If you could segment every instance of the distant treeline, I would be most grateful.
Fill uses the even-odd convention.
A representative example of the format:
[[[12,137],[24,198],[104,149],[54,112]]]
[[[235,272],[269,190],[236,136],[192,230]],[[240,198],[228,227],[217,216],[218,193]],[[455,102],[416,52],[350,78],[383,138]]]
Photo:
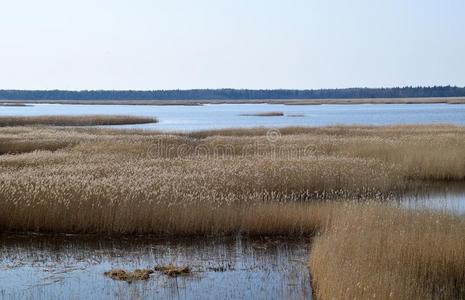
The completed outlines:
[[[277,89],[272,90],[226,89],[203,89],[181,90],[156,90],[150,91],[122,90],[89,90],[77,91],[55,90],[0,90],[0,100],[232,100],[236,99],[240,100],[249,99],[343,99],[366,98],[412,98],[435,97],[456,97],[465,96],[465,87],[445,86],[434,86],[432,87],[407,87],[385,88],[357,88],[335,89],[303,90]]]

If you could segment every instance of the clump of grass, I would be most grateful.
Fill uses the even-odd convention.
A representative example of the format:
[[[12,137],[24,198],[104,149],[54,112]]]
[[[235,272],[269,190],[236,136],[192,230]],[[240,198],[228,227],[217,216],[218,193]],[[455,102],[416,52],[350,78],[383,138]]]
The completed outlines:
[[[241,114],[241,116],[252,116],[265,117],[269,117],[284,116],[284,113],[282,112],[260,112],[256,113],[249,113]]]
[[[168,265],[164,266],[160,265],[156,265],[154,269],[156,271],[161,272],[166,275],[171,277],[186,276],[191,274],[191,269],[187,266],[178,267],[173,265]]]
[[[121,269],[113,269],[109,271],[104,273],[104,275],[112,279],[116,280],[125,281],[129,283],[136,281],[142,280],[146,280],[150,278],[150,274],[154,273],[154,271],[153,270],[145,269],[137,269],[131,272],[125,271]]]
[[[465,295],[465,219],[437,213],[407,211],[379,204],[365,205],[346,206],[333,216],[332,223],[314,241],[311,252],[310,269],[313,275],[313,285],[318,299],[366,299],[370,298],[385,299],[462,299]]]
[[[141,124],[146,123],[156,123],[158,119],[151,117],[128,116],[120,115],[81,115],[77,116],[44,115],[40,116],[0,116],[0,127],[27,126],[37,126],[41,125],[52,126],[89,126],[112,125]]]

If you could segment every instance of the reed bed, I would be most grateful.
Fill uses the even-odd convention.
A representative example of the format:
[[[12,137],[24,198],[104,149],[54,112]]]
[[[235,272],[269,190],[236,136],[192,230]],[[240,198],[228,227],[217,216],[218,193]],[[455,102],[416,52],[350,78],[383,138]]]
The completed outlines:
[[[165,158],[151,159],[132,152],[110,154],[115,148],[124,149],[124,144],[106,148],[108,152],[102,155],[90,154],[86,152],[69,153],[69,150],[59,150],[53,153],[38,151],[18,156],[6,154],[2,160],[2,172],[0,176],[0,228],[7,230],[87,233],[146,233],[170,235],[215,234],[234,234],[240,232],[255,234],[308,234],[314,232],[319,223],[315,215],[319,215],[318,202],[309,206],[309,200],[335,198],[351,195],[355,197],[370,195],[376,196],[380,189],[386,189],[385,182],[387,175],[381,171],[375,176],[364,175],[363,162],[356,160],[314,159],[310,158],[296,161],[262,159],[260,163],[255,162],[260,157],[206,160],[202,158]],[[358,186],[354,178],[366,177],[364,188]],[[291,176],[295,171],[300,174],[299,180],[293,180]]]
[[[444,125],[416,125],[414,126],[386,126],[382,127],[370,126],[344,126],[322,127],[291,127],[279,129],[280,141],[294,149],[304,149],[317,155],[358,158],[363,160],[372,159],[384,164],[392,168],[398,168],[397,173],[402,179],[421,180],[465,180],[465,128],[460,126]],[[230,129],[206,131],[189,133],[189,137],[201,139],[210,139],[214,137],[234,137],[238,140],[244,139],[251,143],[255,140],[266,137],[270,131],[265,128],[256,128],[252,129]],[[275,148],[283,150],[287,147],[282,145]]]
[[[465,297],[465,219],[426,212],[409,212],[382,202],[402,193],[422,181],[437,180],[463,181],[465,177],[465,127],[437,125],[433,126],[287,128],[272,132],[263,128],[197,132],[186,134],[171,134],[130,130],[126,131],[92,128],[0,127],[0,231],[21,231],[79,233],[180,235],[223,235],[243,233],[253,235],[316,235],[312,248],[310,263],[317,299],[444,299]]]
[[[121,115],[80,115],[74,116],[52,115],[42,115],[40,116],[0,116],[0,127],[27,126],[49,125],[50,126],[89,126],[112,125],[139,124],[150,123],[154,123],[158,122],[156,118],[150,117],[129,116]]]
[[[22,107],[31,106],[29,105],[28,105],[24,103],[17,102],[9,103],[1,103],[0,101],[0,107]]]
[[[386,199],[401,193],[418,180],[460,180],[465,178],[465,131],[460,127],[421,127],[357,128],[283,129],[280,138],[271,140],[258,129],[239,131],[240,135],[203,133],[202,137],[190,135],[90,129],[28,128],[0,128],[0,153],[9,153],[0,156],[0,228],[9,230],[65,232],[186,234],[231,233],[244,231],[274,233],[299,232],[303,234],[315,230],[317,222],[309,217],[314,212],[308,212],[303,217],[298,211],[308,211],[299,207],[311,203],[316,215],[321,201],[336,199]],[[254,229],[250,223],[262,217],[265,223]]]
[[[284,116],[284,113],[282,112],[259,112],[255,113],[245,113],[240,115],[243,116],[250,116],[265,117],[269,117]]]
[[[465,295],[465,218],[443,214],[420,211],[406,211],[378,204],[368,205],[343,205],[334,216],[330,225],[314,241],[311,252],[310,267],[313,277],[313,287],[317,299],[463,299]]]

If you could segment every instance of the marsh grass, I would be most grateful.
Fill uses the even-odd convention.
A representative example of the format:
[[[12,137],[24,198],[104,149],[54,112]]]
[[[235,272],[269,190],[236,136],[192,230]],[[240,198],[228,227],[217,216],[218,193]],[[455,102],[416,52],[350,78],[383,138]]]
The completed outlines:
[[[465,226],[463,218],[425,212],[412,212],[393,207],[382,202],[422,182],[465,179],[465,131],[463,127],[438,125],[428,126],[284,128],[272,140],[264,128],[238,130],[234,129],[183,134],[164,134],[153,132],[74,128],[65,129],[45,127],[38,128],[14,127],[0,128],[0,150],[4,154],[0,156],[0,230],[75,233],[144,234],[180,236],[209,235],[284,235],[293,236],[316,235],[312,248],[310,264],[317,297],[323,299],[459,299],[465,297]],[[377,199],[376,203],[365,203],[368,199]]]
[[[11,103],[0,103],[0,107],[24,107],[31,106],[24,103],[17,102],[13,102]]]
[[[390,190],[401,186],[394,169],[374,160],[322,155],[317,157],[313,152],[279,157],[274,151],[274,146],[263,137],[257,140],[264,144],[260,149],[248,148],[251,138],[213,137],[199,140],[183,136],[102,130],[34,128],[5,128],[0,131],[0,139],[5,148],[3,152],[16,152],[7,145],[27,142],[32,152],[17,155],[7,154],[0,156],[0,229],[27,231],[116,233],[193,234],[233,234],[238,232],[259,233],[290,233],[303,234],[315,231],[314,213],[302,208],[302,202],[341,198],[376,197],[388,194]],[[283,145],[291,143],[303,149],[309,137],[299,138],[289,136],[290,140],[282,140]],[[63,147],[53,152],[43,151],[42,147],[54,145],[52,141],[63,143]],[[226,145],[232,146],[224,153],[210,152]]]
[[[30,152],[42,150],[45,151],[55,151],[63,148],[69,145],[69,143],[65,141],[50,140],[34,141],[33,142],[24,140],[14,141],[15,140],[9,141],[0,141],[0,155],[5,154],[17,154]]]
[[[465,131],[460,127],[434,126],[412,127],[339,127],[315,129],[291,128],[281,130],[281,137],[270,142],[263,129],[215,132],[186,135],[176,135],[131,131],[37,128],[0,128],[0,150],[4,154],[0,156],[0,228],[8,230],[91,233],[149,233],[169,235],[253,233],[306,234],[317,230],[320,201],[335,199],[387,199],[401,193],[418,180],[462,180],[465,176]]]
[[[0,127],[27,126],[36,126],[40,125],[57,126],[88,126],[111,125],[139,124],[148,123],[156,123],[158,119],[151,117],[125,116],[123,115],[80,115],[76,116],[48,115],[43,115],[41,116],[0,116]]]
[[[421,211],[407,211],[379,204],[368,205],[345,205],[335,214],[330,225],[314,241],[311,252],[310,267],[313,277],[313,287],[318,299],[463,299],[465,295],[465,219],[444,214]]]
[[[357,158],[364,160],[372,159],[393,168],[398,168],[398,175],[404,179],[421,180],[465,180],[465,127],[446,125],[421,125],[407,126],[343,126],[321,127],[291,127],[279,129],[280,142],[309,150],[313,149],[316,155]],[[206,139],[214,137],[235,137],[239,142],[241,137],[251,143],[267,136],[269,130],[265,128],[255,128],[251,129],[229,129],[194,132],[186,135],[193,138]]]

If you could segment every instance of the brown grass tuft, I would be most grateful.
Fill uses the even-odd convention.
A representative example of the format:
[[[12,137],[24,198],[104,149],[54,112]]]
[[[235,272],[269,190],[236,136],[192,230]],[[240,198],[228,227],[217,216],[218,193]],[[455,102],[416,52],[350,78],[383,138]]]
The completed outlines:
[[[191,274],[191,269],[187,266],[179,267],[172,265],[160,266],[162,265],[158,265],[153,269],[156,271],[162,272],[164,274],[171,277],[186,276]]]
[[[146,280],[150,278],[150,274],[152,274],[154,270],[144,269],[137,269],[131,272],[128,272],[121,269],[113,269],[109,271],[104,273],[104,275],[112,279],[116,280],[125,281],[129,283],[136,281],[142,280]]]

